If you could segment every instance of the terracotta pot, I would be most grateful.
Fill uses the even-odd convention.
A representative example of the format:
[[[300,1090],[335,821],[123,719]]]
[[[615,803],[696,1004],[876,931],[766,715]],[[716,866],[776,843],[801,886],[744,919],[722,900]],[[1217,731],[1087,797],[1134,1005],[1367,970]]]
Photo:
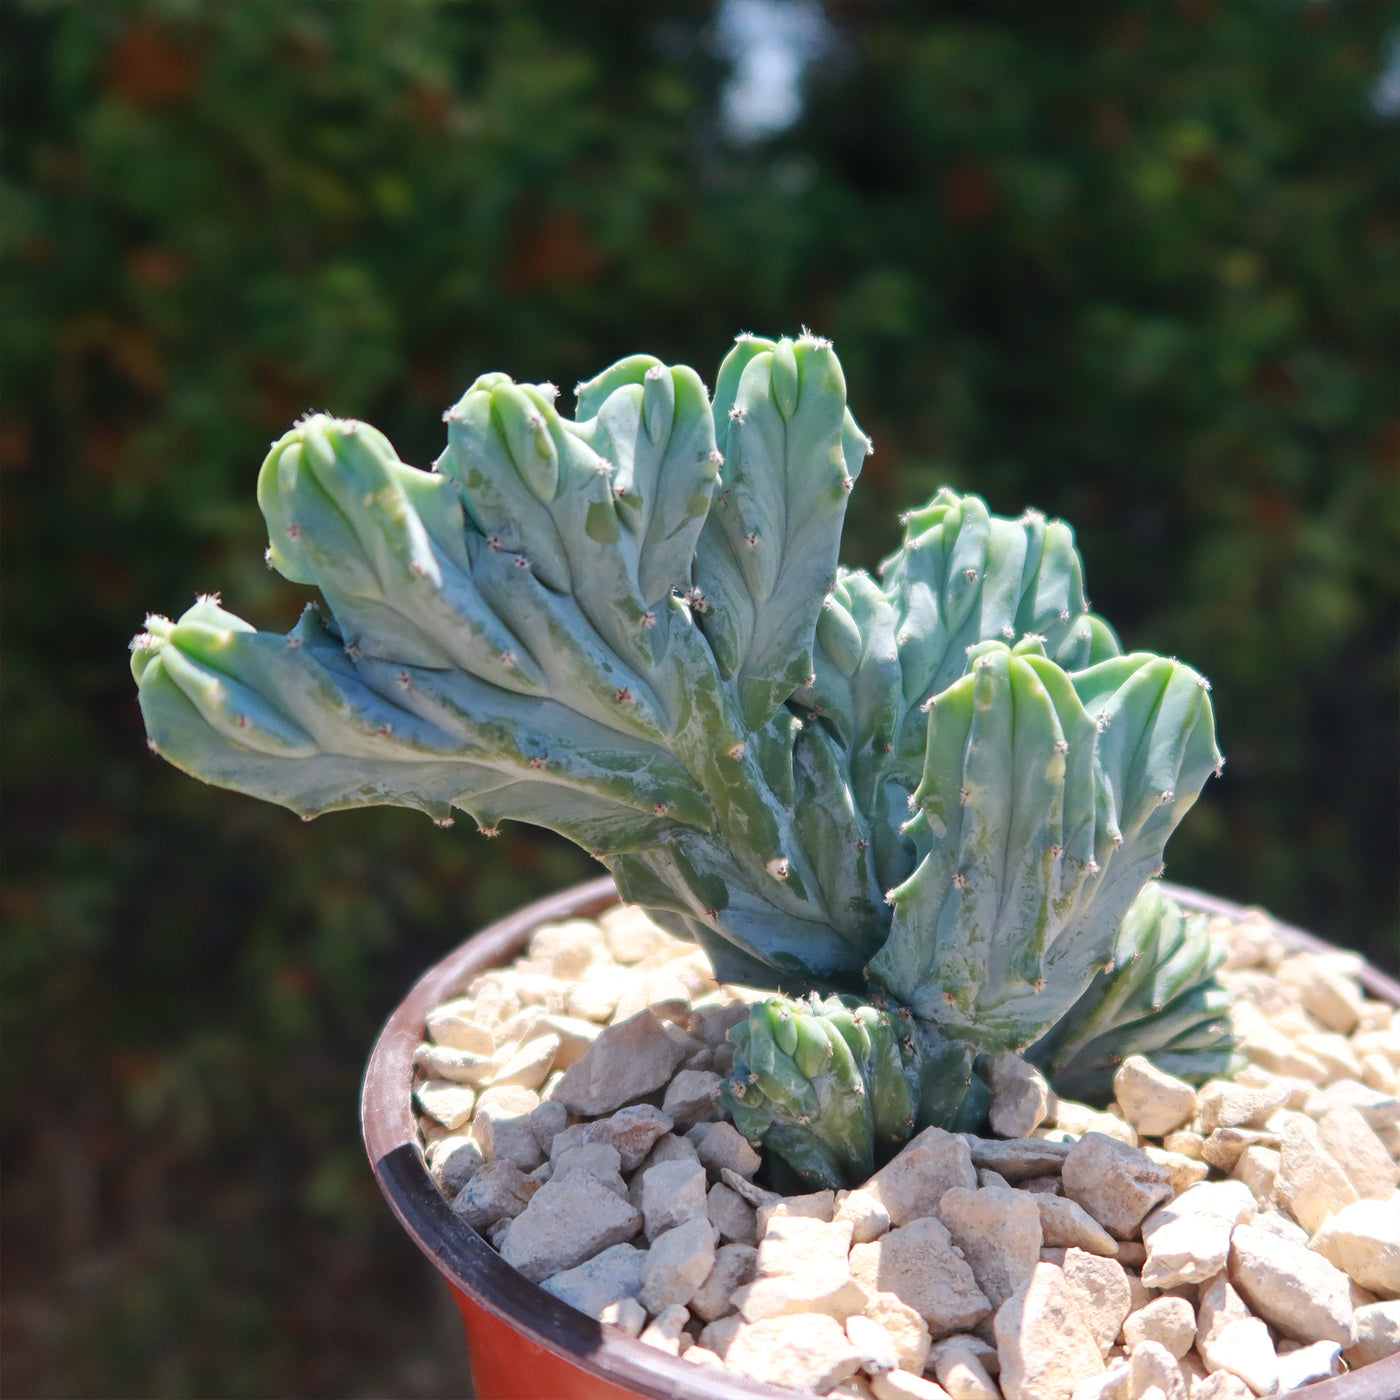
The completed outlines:
[[[595,916],[617,901],[612,879],[606,877],[542,899],[489,926],[446,957],[421,978],[390,1017],[370,1056],[362,1092],[362,1132],[376,1179],[397,1219],[445,1278],[461,1311],[469,1345],[475,1394],[483,1400],[613,1400],[642,1396],[662,1400],[721,1400],[725,1397],[791,1400],[793,1393],[670,1357],[600,1326],[521,1276],[451,1210],[428,1175],[419,1147],[411,1097],[413,1051],[422,1042],[427,1011],[457,993],[478,973],[516,957],[537,925],[566,918]],[[1294,1393],[1306,1400],[1396,1400],[1400,1395],[1400,1355]],[[1177,887],[1167,887],[1176,900],[1195,910],[1239,916],[1240,907]],[[1400,1005],[1400,984],[1369,966],[1361,978],[1371,996]],[[1322,950],[1329,946],[1302,931],[1280,926],[1280,936],[1290,947]]]

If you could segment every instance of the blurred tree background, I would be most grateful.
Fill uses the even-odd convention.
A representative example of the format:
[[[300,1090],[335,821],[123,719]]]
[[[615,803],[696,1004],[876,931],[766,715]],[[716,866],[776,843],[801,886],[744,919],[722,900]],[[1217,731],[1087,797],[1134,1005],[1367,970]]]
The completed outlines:
[[[401,811],[359,812],[305,826],[283,811],[197,785],[147,755],[124,652],[146,609],[176,614],[205,589],[263,627],[291,625],[303,596],[264,570],[253,479],[268,442],[310,407],[371,419],[420,465],[440,450],[440,411],[487,368],[569,385],[635,348],[694,364],[708,378],[733,333],[813,327],[836,339],[856,412],[878,445],[853,502],[846,561],[869,566],[895,543],[895,515],[948,481],[1013,514],[1032,503],[1076,525],[1095,602],[1131,644],[1179,653],[1212,677],[1228,768],[1171,846],[1171,876],[1271,910],[1396,964],[1396,620],[1400,551],[1395,282],[1399,10],[1378,0],[1157,0],[895,4],[749,0],[710,4],[3,0],[3,55],[4,923],[4,1388],[14,1396],[462,1395],[461,1357],[435,1281],[381,1206],[356,1140],[356,1077],[378,1024],[421,967],[509,905],[591,873],[587,859],[537,832],[514,830],[493,846]]]

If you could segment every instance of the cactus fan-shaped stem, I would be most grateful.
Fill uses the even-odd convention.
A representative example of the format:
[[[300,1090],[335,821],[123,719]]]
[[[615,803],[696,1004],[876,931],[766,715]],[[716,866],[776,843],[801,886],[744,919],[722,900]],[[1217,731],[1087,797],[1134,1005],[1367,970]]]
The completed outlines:
[[[795,338],[740,337],[719,368],[712,400],[695,371],[636,354],[579,387],[575,417],[559,413],[554,388],[483,374],[445,414],[447,447],[429,472],[407,465],[369,425],[313,414],[275,443],[257,479],[273,568],[322,595],[286,635],[258,631],[206,596],[175,621],[153,616],[133,643],[131,664],[152,749],[197,778],[282,804],[302,816],[377,803],[417,808],[445,827],[463,810],[489,835],[510,818],[562,832],[607,865],[623,894],[672,932],[702,942],[720,978],[802,995],[817,989],[869,998],[765,1002],[738,1033],[739,1058],[725,1094],[739,1125],[810,1181],[852,1183],[922,1124],[973,1126],[981,1101],[973,1057],[1038,1044],[1054,1075],[1097,1085],[1112,1057],[1140,1048],[1193,1071],[1219,1062],[1219,996],[1197,932],[1138,894],[1161,866],[1163,844],[1219,762],[1205,681],[1175,660],[1121,651],[1110,627],[1090,611],[1070,530],[1031,511],[1011,521],[948,489],[906,517],[903,543],[874,577],[837,568],[845,506],[871,445],[847,408],[844,374],[829,342],[806,332]]]

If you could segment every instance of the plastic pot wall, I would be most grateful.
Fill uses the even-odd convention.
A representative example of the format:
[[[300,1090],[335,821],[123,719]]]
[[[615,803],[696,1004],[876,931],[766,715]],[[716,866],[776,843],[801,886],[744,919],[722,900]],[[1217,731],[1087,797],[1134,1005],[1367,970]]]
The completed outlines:
[[[428,971],[391,1015],[370,1056],[362,1091],[362,1126],[365,1145],[378,1183],[400,1223],[445,1278],[461,1310],[469,1347],[475,1393],[482,1400],[620,1400],[645,1396],[657,1400],[791,1400],[793,1392],[687,1363],[627,1338],[572,1309],[516,1272],[466,1223],[454,1215],[429,1176],[420,1150],[412,1105],[413,1053],[424,1037],[425,1016],[432,1007],[458,994],[476,974],[514,959],[538,925],[572,917],[593,917],[618,901],[613,881],[606,877],[537,901],[484,929]],[[1396,1400],[1400,1395],[1400,1355],[1291,1393],[1303,1400]],[[1184,889],[1166,886],[1175,899],[1190,909],[1239,916],[1241,907]],[[1400,1006],[1400,984],[1369,966],[1361,977],[1371,995]],[[1322,950],[1328,946],[1305,932],[1279,924],[1279,936],[1292,948]]]

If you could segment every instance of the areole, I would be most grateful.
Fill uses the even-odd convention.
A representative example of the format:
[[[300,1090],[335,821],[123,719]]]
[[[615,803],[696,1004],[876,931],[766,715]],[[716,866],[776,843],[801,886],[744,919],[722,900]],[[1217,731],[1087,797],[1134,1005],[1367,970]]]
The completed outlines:
[[[450,1209],[427,1173],[418,1143],[411,1098],[413,1052],[422,1039],[427,1010],[458,992],[474,975],[514,958],[537,926],[558,919],[595,916],[618,900],[613,880],[607,876],[537,901],[480,931],[428,971],[393,1012],[373,1048],[364,1079],[361,1110],[364,1141],[379,1186],[400,1223],[445,1278],[462,1313],[470,1351],[476,1394],[484,1400],[613,1400],[639,1396],[662,1400],[717,1400],[762,1397],[790,1400],[793,1393],[671,1357],[606,1329],[524,1278]],[[1306,1400],[1396,1400],[1400,1395],[1400,1354],[1358,1370],[1290,1393]],[[1166,887],[1173,898],[1189,910],[1239,916],[1241,907],[1180,887]],[[1369,965],[1359,975],[1369,994],[1400,1007],[1400,983]],[[1277,924],[1278,936],[1292,949],[1322,950],[1330,946],[1301,930]]]

